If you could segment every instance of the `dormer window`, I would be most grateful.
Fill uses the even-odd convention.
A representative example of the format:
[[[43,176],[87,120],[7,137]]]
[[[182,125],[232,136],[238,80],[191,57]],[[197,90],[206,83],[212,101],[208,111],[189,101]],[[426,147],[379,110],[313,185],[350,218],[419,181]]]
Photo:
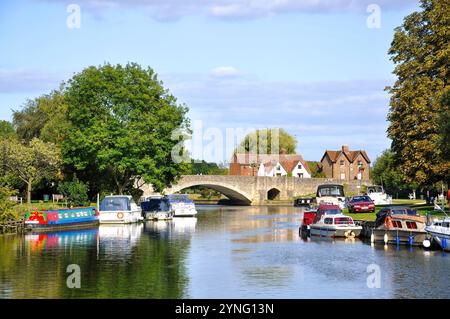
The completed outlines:
[[[300,169],[302,169],[302,165],[300,164],[298,164],[297,168]]]
[[[341,160],[340,163],[341,166],[344,166],[344,160]]]

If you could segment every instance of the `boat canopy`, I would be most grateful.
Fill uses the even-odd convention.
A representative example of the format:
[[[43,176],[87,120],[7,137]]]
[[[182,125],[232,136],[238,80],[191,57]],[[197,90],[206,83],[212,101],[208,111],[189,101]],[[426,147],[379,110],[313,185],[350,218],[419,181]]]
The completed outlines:
[[[326,196],[335,197],[344,197],[344,187],[341,185],[333,184],[329,184],[331,185],[319,185],[317,191],[317,197],[328,197]]]
[[[100,211],[130,211],[131,209],[130,201],[128,197],[122,196],[124,197],[118,196],[113,196],[109,197],[109,196],[103,199],[100,204]]]
[[[189,202],[190,204],[191,200],[189,199],[189,195],[185,194],[171,194],[166,196],[170,202]]]
[[[148,200],[141,203],[141,206],[144,211],[168,211],[170,210],[170,206],[168,200],[165,198],[152,198]]]

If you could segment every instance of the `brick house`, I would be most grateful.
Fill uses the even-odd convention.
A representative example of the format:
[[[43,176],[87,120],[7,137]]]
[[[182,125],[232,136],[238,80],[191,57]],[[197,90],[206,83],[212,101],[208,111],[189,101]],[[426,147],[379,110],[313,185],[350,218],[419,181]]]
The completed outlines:
[[[341,150],[334,151],[332,150],[326,150],[321,160],[321,169],[325,174],[327,178],[339,179],[348,181],[357,179],[368,180],[370,179],[370,164],[371,162],[365,150],[350,151],[348,145],[343,145]]]
[[[303,178],[311,178],[311,172],[306,161],[298,154],[254,154],[244,153],[246,154],[234,154],[230,163],[229,175],[252,176],[284,176],[288,175]]]

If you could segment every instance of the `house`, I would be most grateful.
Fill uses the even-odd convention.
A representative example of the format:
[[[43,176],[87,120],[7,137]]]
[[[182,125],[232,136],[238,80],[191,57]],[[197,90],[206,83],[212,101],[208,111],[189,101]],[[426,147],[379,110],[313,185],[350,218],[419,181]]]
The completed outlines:
[[[327,178],[331,178],[349,181],[352,180],[370,180],[370,160],[365,150],[350,151],[348,145],[343,145],[341,150],[334,151],[332,150],[326,150],[321,160],[321,168]]]
[[[230,164],[230,175],[249,176],[293,176],[301,178],[311,178],[311,172],[305,160],[298,154],[251,154],[248,153],[244,154],[234,154]]]

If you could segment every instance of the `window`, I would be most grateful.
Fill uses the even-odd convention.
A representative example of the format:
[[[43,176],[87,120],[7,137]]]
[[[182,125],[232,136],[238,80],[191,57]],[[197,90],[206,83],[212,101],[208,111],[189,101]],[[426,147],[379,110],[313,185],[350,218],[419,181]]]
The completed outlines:
[[[341,160],[340,163],[341,166],[344,166],[344,160]]]
[[[333,219],[331,218],[325,218],[324,223],[327,224],[333,224]]]
[[[363,164],[361,160],[359,160],[358,163],[358,167],[361,168],[363,167]]]
[[[343,180],[345,179],[345,173],[341,173],[340,175],[340,179]]]
[[[337,217],[339,218],[335,218],[335,224],[339,225],[340,224],[344,224],[346,225],[353,224],[353,222],[351,218],[345,217]]]
[[[298,177],[303,178],[303,173],[298,173]]]
[[[408,229],[417,229],[417,226],[416,222],[411,222],[407,221],[406,224]]]
[[[401,221],[393,220],[395,221],[392,221],[394,227],[398,228],[402,228],[402,224]]]
[[[298,169],[302,169],[302,165],[300,163],[297,167]]]
[[[450,222],[443,222],[442,224],[442,228],[443,227],[449,228],[450,226]]]

